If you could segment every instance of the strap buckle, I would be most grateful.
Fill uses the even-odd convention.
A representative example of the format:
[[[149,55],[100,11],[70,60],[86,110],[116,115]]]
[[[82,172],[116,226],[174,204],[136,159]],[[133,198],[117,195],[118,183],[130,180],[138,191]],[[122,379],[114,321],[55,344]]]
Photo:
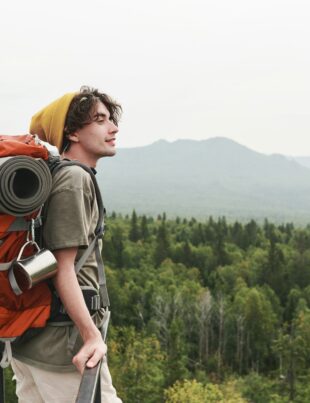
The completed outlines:
[[[99,310],[100,308],[100,295],[96,295],[91,298],[91,310]]]

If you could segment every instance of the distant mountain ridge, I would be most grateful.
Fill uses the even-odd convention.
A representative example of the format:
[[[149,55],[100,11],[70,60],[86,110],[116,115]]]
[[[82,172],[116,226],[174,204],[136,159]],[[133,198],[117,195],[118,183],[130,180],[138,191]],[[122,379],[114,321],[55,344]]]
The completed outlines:
[[[245,220],[252,218],[259,219],[267,218],[277,221],[294,221],[300,223],[310,222],[310,169],[281,155],[268,156],[254,151],[227,138],[218,137],[205,140],[180,140],[170,143],[162,139],[148,146],[118,150],[117,156],[103,159],[99,165],[98,180],[103,192],[104,198],[108,211],[129,213],[134,209],[141,214],[156,215],[164,211],[171,216],[192,216],[202,219],[210,215]]]
[[[310,168],[310,157],[304,156],[302,156],[298,157],[290,157],[301,165],[306,166],[304,167]]]

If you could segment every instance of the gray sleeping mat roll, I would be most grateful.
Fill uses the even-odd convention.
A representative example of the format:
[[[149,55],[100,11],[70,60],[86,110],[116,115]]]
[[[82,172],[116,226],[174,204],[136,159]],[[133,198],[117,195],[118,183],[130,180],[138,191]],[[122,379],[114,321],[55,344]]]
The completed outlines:
[[[42,159],[25,156],[8,157],[0,158],[0,212],[16,216],[23,216],[31,213],[37,210],[45,201],[49,195],[52,185],[52,177],[50,171],[46,162]]]

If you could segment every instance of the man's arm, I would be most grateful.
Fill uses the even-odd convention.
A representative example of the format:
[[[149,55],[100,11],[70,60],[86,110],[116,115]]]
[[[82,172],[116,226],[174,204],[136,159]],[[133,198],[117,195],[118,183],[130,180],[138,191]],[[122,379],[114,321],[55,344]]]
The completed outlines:
[[[59,296],[68,314],[78,329],[82,338],[84,343],[81,349],[73,358],[72,362],[76,366],[81,374],[86,366],[92,368],[101,360],[106,353],[107,349],[106,344],[103,342],[101,334],[95,325],[86,306],[81,289],[78,283],[76,274],[74,270],[74,263],[77,252],[77,248],[67,248],[53,251],[58,263],[58,272],[54,279],[54,285]]]

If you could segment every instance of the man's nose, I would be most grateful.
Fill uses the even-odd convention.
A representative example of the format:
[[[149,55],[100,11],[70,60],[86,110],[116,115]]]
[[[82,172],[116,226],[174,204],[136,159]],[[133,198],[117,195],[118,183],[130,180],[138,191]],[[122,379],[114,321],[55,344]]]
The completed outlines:
[[[110,122],[111,124],[110,132],[114,134],[115,134],[119,131],[118,127],[114,122]]]

